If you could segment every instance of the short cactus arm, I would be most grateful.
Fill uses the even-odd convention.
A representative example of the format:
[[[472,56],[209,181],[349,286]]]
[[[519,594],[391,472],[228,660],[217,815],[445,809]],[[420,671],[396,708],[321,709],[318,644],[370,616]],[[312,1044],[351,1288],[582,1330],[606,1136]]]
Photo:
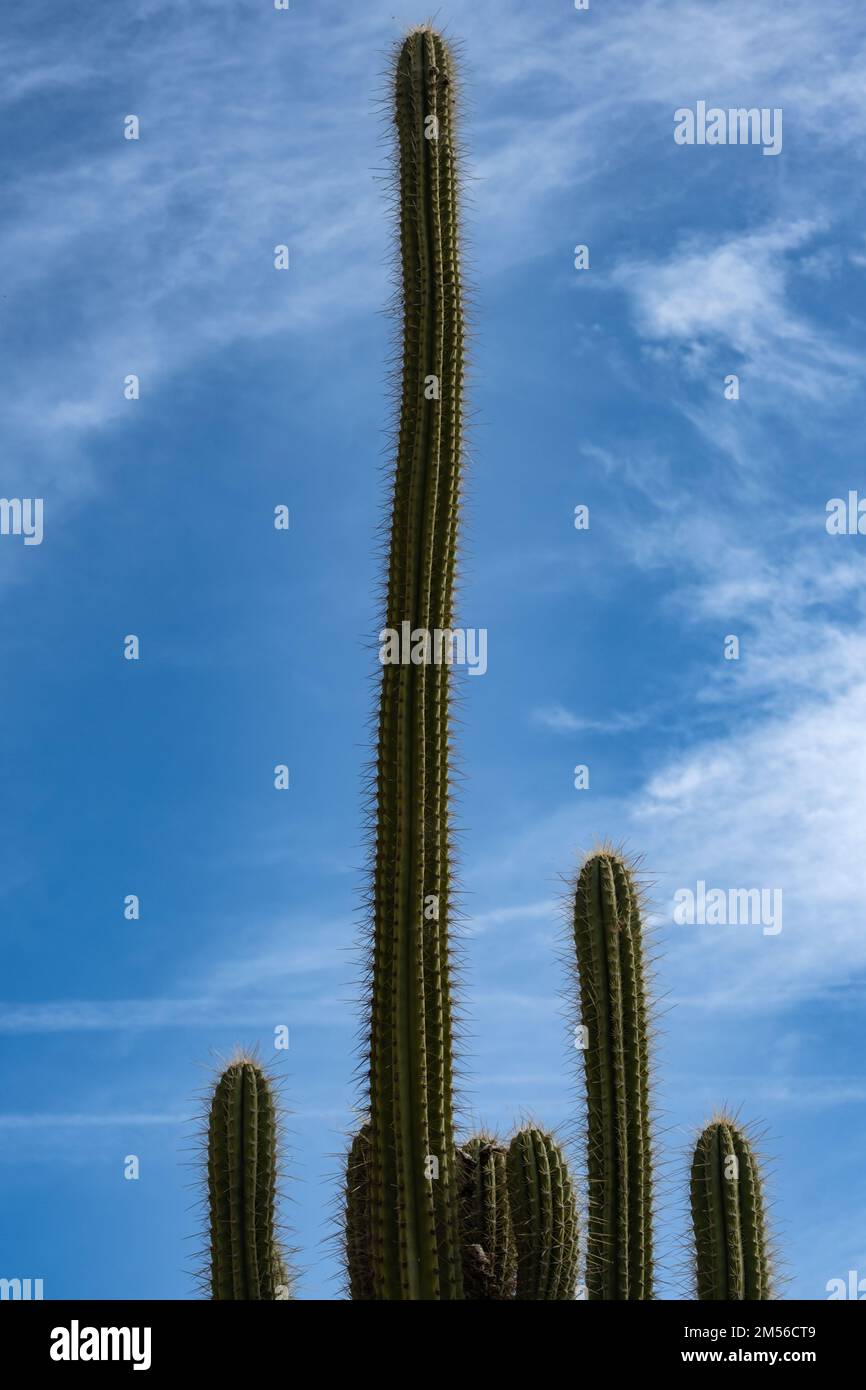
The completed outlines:
[[[587,1287],[590,1300],[641,1300],[653,1297],[652,1146],[650,1122],[648,1012],[644,975],[644,953],[639,901],[631,870],[623,858],[610,850],[589,855],[580,871],[574,893],[574,939],[580,998],[580,1023],[585,1027],[584,1074],[588,1112],[587,1159],[589,1193],[588,1217]]]
[[[771,1272],[760,1167],[748,1137],[734,1121],[723,1117],[710,1123],[701,1134],[695,1146],[691,1169],[690,1191],[695,1249],[697,1296],[700,1301],[763,1301],[771,1298]]]
[[[371,1126],[366,1122],[353,1138],[347,1159],[345,1201],[345,1249],[350,1298],[354,1301],[370,1300],[375,1297],[371,1261],[371,1220],[370,1197],[371,1157]]]
[[[506,1167],[506,1149],[493,1138],[482,1135],[473,1138],[457,1150],[457,1161],[464,1296],[466,1301],[505,1300],[514,1298],[516,1267],[516,1253],[511,1220]]]
[[[507,1154],[507,1171],[512,1223],[517,1247],[517,1275],[516,1296],[518,1300],[566,1301],[575,1299],[578,1255],[578,1219],[575,1197],[566,1162],[561,1150],[551,1136],[534,1127],[525,1127],[512,1138]]]
[[[277,1172],[277,1113],[271,1087],[260,1066],[247,1058],[231,1062],[216,1083],[209,1111],[207,1174],[209,1215],[211,1296],[215,1300],[272,1300],[286,1297],[289,1277],[275,1233],[275,1215]]]

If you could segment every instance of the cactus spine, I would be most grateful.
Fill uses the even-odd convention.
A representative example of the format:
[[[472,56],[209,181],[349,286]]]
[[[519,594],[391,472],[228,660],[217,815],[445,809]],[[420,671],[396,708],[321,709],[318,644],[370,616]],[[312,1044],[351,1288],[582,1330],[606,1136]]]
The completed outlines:
[[[448,930],[451,906],[449,806],[449,667],[440,663],[388,664],[383,661],[376,756],[376,829],[372,892],[374,925],[370,1027],[371,1213],[371,1266],[376,1299],[458,1299],[462,1294],[454,1158],[452,1079],[452,1016]],[[462,446],[464,326],[458,244],[453,62],[441,36],[424,26],[410,33],[399,48],[393,74],[398,156],[399,243],[402,272],[402,373],[387,583],[386,628],[395,635],[451,629]]]
[[[271,1086],[261,1068],[252,1060],[243,1056],[230,1063],[216,1083],[209,1111],[207,1142],[207,1175],[209,1207],[211,1297],[215,1300],[272,1300],[287,1298],[289,1277],[275,1233],[275,1208],[277,1177],[277,1112]]]
[[[588,1208],[587,1295],[594,1300],[645,1300],[653,1297],[652,1148],[650,1124],[648,1018],[640,905],[631,869],[620,855],[606,849],[588,856],[580,870],[574,892],[574,938],[580,997],[580,1023],[585,1027],[584,1074],[588,1114],[587,1155],[589,1197]]]
[[[748,1137],[732,1119],[724,1116],[709,1123],[698,1138],[691,1166],[690,1192],[695,1249],[697,1298],[702,1301],[754,1301],[771,1299],[771,1273],[760,1166]]]
[[[459,1190],[464,1298],[468,1301],[512,1300],[515,1295],[516,1251],[512,1226],[507,1179],[505,1148],[490,1136],[480,1135],[471,1139],[456,1152]]]
[[[575,1197],[564,1156],[555,1141],[542,1130],[529,1126],[517,1132],[512,1139],[507,1153],[507,1176],[512,1219],[518,1254],[516,1296],[518,1300],[561,1301],[574,1299],[578,1258],[578,1223]]]

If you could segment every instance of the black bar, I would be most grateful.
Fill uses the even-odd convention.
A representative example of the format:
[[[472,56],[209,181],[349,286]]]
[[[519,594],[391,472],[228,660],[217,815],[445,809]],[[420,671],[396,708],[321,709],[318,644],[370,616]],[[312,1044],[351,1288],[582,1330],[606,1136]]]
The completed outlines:
[[[456,1306],[397,1308],[366,1304],[363,1312],[347,1302],[238,1303],[133,1301],[0,1303],[0,1323],[6,1362],[54,1376],[132,1373],[137,1359],[140,1376],[190,1371],[200,1376],[212,1370],[223,1376],[235,1370],[248,1382],[266,1372],[295,1379],[305,1364],[304,1379],[331,1377],[344,1357],[360,1370],[374,1347],[390,1359],[389,1381],[397,1382],[418,1366],[418,1343],[405,1343],[406,1334],[421,1326],[427,1337],[422,1358],[425,1371],[439,1360],[452,1365],[458,1347],[462,1370],[476,1353],[488,1368],[502,1356],[504,1366],[520,1354],[571,1363],[575,1376],[639,1368],[650,1375],[678,1368],[689,1374],[712,1366],[770,1374],[796,1364],[826,1376],[856,1363],[864,1330],[863,1316],[843,1301],[786,1301],[746,1304],[678,1302],[578,1304],[574,1310],[532,1311],[532,1304],[473,1306],[469,1313]],[[533,1338],[554,1333],[556,1342],[538,1345]],[[93,1348],[107,1359],[85,1359]],[[54,1359],[62,1352],[79,1359]],[[115,1349],[128,1359],[111,1359]]]

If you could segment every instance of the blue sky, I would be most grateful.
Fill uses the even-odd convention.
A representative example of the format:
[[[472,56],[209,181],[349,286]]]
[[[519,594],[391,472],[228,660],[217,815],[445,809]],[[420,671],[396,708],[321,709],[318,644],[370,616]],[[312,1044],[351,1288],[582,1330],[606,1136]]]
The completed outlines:
[[[388,389],[391,236],[381,102],[388,45],[422,15],[377,2],[248,0],[60,6],[36,0],[2,18],[3,496],[44,498],[43,544],[0,535],[3,749],[0,1223],[4,1277],[43,1277],[46,1297],[195,1297],[197,1179],[191,1118],[218,1058],[291,1028],[291,1049],[280,1066],[289,1121],[287,1207],[307,1298],[338,1296],[329,1211],[353,1104],[362,869],[361,793],[373,692]],[[788,1296],[824,1298],[827,1280],[866,1272],[866,1080],[862,1060],[866,982],[864,537],[827,535],[826,501],[865,486],[861,438],[866,352],[866,224],[861,174],[866,118],[866,18],[856,0],[592,1],[591,6],[455,0],[437,14],[463,51],[467,261],[474,290],[473,427],[459,619],[489,632],[489,672],[462,684],[459,809],[464,907],[464,1121],[503,1128],[529,1113],[571,1134],[580,1109],[564,1011],[562,879],[602,836],[645,856],[659,960],[658,1098],[664,1171],[663,1296],[680,1296],[686,1150],[696,1127],[726,1102],[764,1128]],[[783,151],[675,144],[674,111],[698,103],[783,109]],[[676,925],[673,894],[702,880],[710,887],[782,889],[784,927]],[[141,921],[123,920],[126,894],[141,896]],[[273,766],[290,765],[290,791],[274,791]],[[127,633],[141,637],[140,662],[122,659]],[[288,534],[271,526],[278,503],[292,510]],[[574,271],[575,244],[590,246],[590,270]],[[124,400],[126,374],[140,375],[141,399]],[[290,246],[290,270],[272,268],[277,243]],[[590,766],[590,790],[572,788],[577,763]],[[122,138],[127,114],[140,116],[140,140]],[[571,524],[578,503],[591,507],[588,532]],[[740,637],[739,661],[722,659],[727,634]],[[740,376],[740,400],[724,399],[727,374]],[[139,1181],[122,1176],[127,1154],[140,1157]]]

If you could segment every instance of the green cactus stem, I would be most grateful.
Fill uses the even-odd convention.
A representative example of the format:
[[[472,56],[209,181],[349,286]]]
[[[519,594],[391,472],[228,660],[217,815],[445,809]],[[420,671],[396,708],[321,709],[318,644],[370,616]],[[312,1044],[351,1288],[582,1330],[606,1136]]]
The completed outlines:
[[[491,1136],[481,1135],[472,1138],[457,1150],[457,1163],[463,1268],[464,1299],[468,1301],[510,1300],[515,1297],[516,1251],[511,1222],[506,1167],[506,1149]]]
[[[565,1158],[556,1142],[542,1130],[530,1126],[520,1130],[512,1139],[507,1152],[507,1174],[512,1223],[517,1249],[516,1299],[521,1300],[566,1301],[575,1299],[578,1259],[578,1218],[575,1197]]]
[[[273,1300],[289,1298],[289,1274],[274,1230],[277,1178],[277,1110],[271,1085],[260,1066],[251,1058],[239,1057],[227,1066],[216,1083],[209,1111],[207,1141],[207,1175],[209,1210],[211,1298],[215,1300]]]
[[[619,854],[607,849],[589,855],[580,870],[574,892],[574,942],[578,975],[587,1112],[588,1241],[587,1250],[587,1297],[592,1300],[645,1300],[653,1297],[652,1154],[649,1096],[649,1051],[643,939],[639,898],[630,866]]]
[[[749,1138],[734,1120],[724,1115],[708,1124],[697,1140],[691,1167],[690,1192],[695,1251],[697,1298],[702,1301],[759,1301],[772,1299],[771,1264],[769,1254],[761,1169]]]
[[[383,663],[376,751],[376,822],[372,893],[373,929],[369,1064],[371,1136],[371,1261],[375,1298],[389,1300],[452,1300],[461,1298],[462,1282],[454,1151],[452,1056],[452,1007],[448,932],[452,906],[449,812],[449,664],[433,662]],[[399,163],[397,186],[402,277],[402,372],[387,581],[386,626],[388,633],[451,631],[462,452],[464,335],[457,219],[458,185],[454,122],[454,64],[449,48],[438,34],[424,26],[410,33],[398,50],[394,67],[395,124]]]
[[[354,1301],[370,1300],[375,1298],[371,1264],[370,1182],[371,1164],[371,1126],[366,1122],[353,1138],[347,1159],[345,1201],[345,1256],[350,1298]]]

